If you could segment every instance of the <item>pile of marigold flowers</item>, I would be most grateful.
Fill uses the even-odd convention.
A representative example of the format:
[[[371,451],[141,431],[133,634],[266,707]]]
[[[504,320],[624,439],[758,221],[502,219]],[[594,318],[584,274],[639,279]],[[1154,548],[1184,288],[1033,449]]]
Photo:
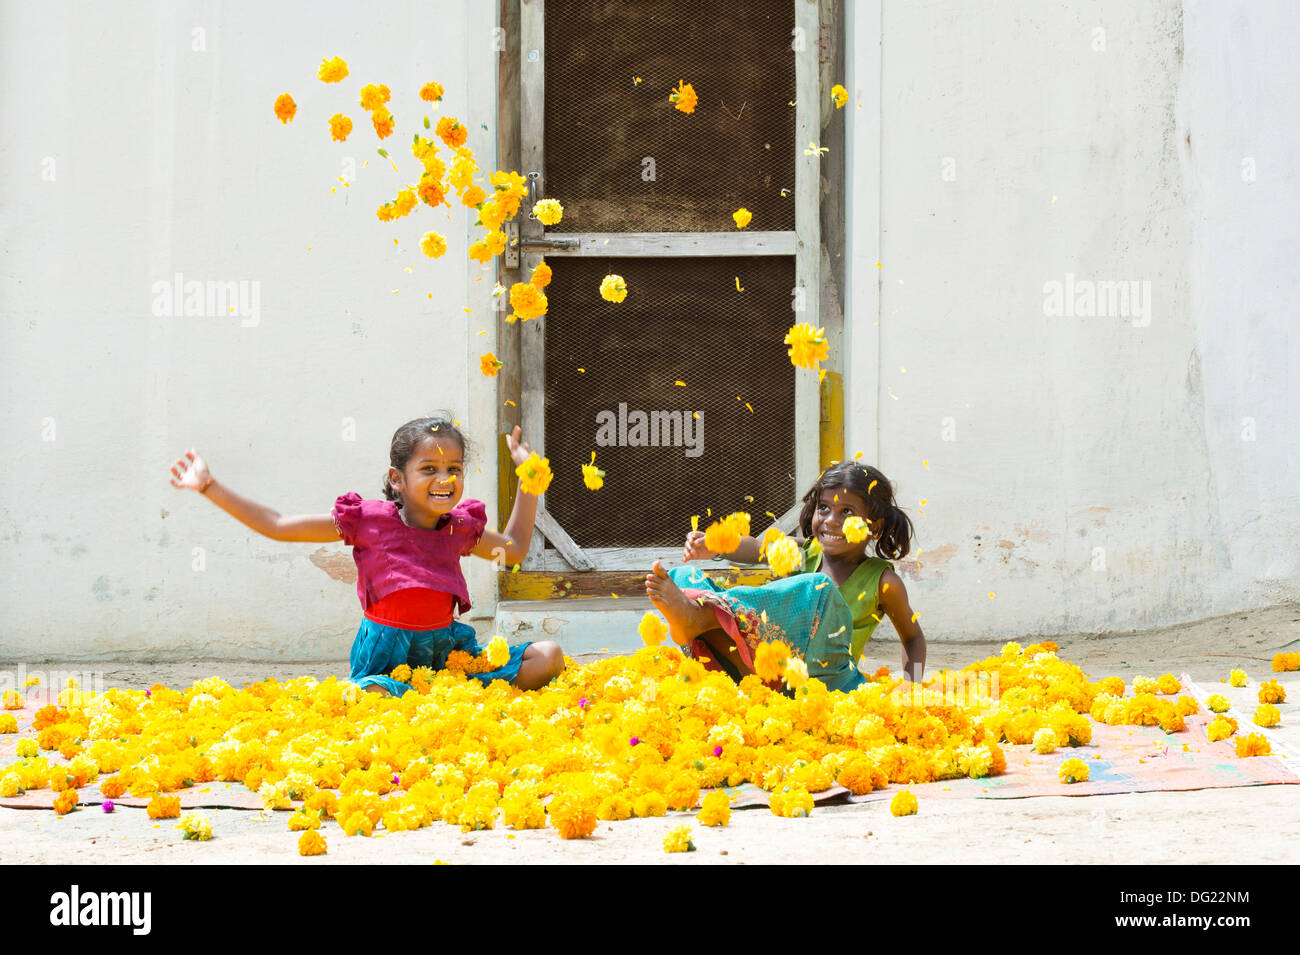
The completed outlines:
[[[77,789],[98,780],[104,798],[148,797],[151,818],[179,818],[179,789],[213,781],[238,782],[258,792],[268,810],[283,811],[286,825],[309,851],[321,851],[317,831],[332,819],[348,836],[421,828],[439,821],[469,829],[554,827],[563,838],[584,838],[602,821],[700,809],[699,825],[726,825],[730,811],[724,794],[704,792],[749,782],[772,792],[771,809],[781,816],[808,816],[815,795],[837,783],[859,795],[888,786],[997,775],[1007,768],[1002,743],[1052,750],[1089,743],[1093,719],[1180,731],[1196,704],[1186,696],[1173,701],[1146,692],[1127,696],[1117,677],[1091,683],[1077,666],[1057,657],[1053,644],[1007,645],[1000,655],[972,664],[966,671],[998,675],[1000,699],[992,700],[981,682],[970,695],[954,695],[950,673],[939,671],[922,690],[884,674],[849,693],[830,692],[815,678],[800,679],[796,690],[778,693],[755,674],[737,684],[667,645],[568,669],[544,690],[524,693],[498,680],[487,687],[466,675],[489,663],[465,654],[446,671],[401,667],[393,674],[414,688],[400,699],[367,694],[339,679],[268,681],[237,689],[213,676],[182,692],[155,685],[147,692],[114,688],[100,695],[67,693],[35,714],[36,746],[69,761],[31,754],[0,770],[0,791],[53,789],[71,810]],[[1252,754],[1264,749],[1253,740],[1238,749]]]

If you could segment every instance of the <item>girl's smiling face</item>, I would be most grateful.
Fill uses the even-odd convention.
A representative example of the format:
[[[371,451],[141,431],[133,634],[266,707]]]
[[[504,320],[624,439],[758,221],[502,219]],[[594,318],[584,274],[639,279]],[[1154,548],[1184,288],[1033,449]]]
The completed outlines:
[[[436,520],[453,509],[462,497],[464,488],[463,451],[455,438],[430,435],[419,442],[402,470],[390,467],[389,480],[394,490],[401,493],[403,513],[408,523],[425,525]]]
[[[854,543],[849,542],[843,535],[843,521],[852,516],[856,516],[867,522],[874,537],[879,531],[879,521],[869,522],[866,503],[862,497],[844,488],[823,488],[820,493],[819,500],[812,517],[811,526],[813,536],[819,541],[824,554],[831,557],[864,557],[870,539]]]

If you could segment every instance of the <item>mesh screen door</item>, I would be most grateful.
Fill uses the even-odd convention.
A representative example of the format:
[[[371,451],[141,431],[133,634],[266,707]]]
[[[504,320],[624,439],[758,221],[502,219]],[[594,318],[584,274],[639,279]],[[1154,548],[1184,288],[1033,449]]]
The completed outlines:
[[[558,476],[541,501],[544,512],[525,569],[641,569],[679,549],[692,516],[749,510],[756,533],[794,507],[797,490],[816,474],[816,375],[793,369],[781,340],[803,307],[815,316],[816,166],[797,145],[817,106],[816,50],[801,37],[816,37],[816,4],[803,0],[747,0],[722,7],[671,0],[521,0],[521,130],[523,169],[534,189],[531,199],[557,198],[566,209],[562,221],[549,229],[521,214],[520,243],[525,271],[545,256],[553,271],[547,315],[521,327],[523,422]],[[668,93],[684,79],[700,97],[693,115],[675,110]],[[622,275],[629,292],[622,304],[605,301],[598,290],[606,274]],[[576,477],[595,451],[605,487],[593,493]],[[738,231],[731,214],[743,206],[754,214],[749,228]]]

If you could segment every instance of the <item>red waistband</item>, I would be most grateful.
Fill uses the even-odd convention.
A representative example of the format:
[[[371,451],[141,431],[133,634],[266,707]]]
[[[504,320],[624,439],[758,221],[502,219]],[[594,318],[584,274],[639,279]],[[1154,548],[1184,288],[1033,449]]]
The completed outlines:
[[[421,630],[439,629],[450,625],[454,618],[454,598],[451,594],[424,588],[407,588],[391,593],[364,610],[364,616],[377,623],[402,629]]]

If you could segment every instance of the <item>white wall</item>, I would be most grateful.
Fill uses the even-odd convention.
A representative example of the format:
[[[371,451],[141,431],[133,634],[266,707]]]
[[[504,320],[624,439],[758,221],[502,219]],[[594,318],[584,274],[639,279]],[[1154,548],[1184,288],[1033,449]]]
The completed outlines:
[[[849,368],[850,448],[872,451],[917,523],[920,563],[908,562],[913,604],[934,640],[1135,629],[1300,598],[1295,540],[1300,518],[1293,374],[1300,352],[1292,324],[1300,283],[1294,264],[1299,236],[1295,118],[1300,112],[1300,74],[1293,52],[1300,37],[1300,7],[1282,2],[1037,3],[887,2],[858,5],[853,40],[861,64],[883,36],[883,68],[855,76],[854,92],[868,107],[849,114],[855,196],[866,209],[879,202],[879,233],[866,216],[849,249],[856,273],[849,320],[859,340]],[[1044,285],[1078,279],[1151,282],[1150,318],[1047,316]],[[882,264],[878,309],[870,296],[875,254]],[[1256,181],[1242,182],[1242,157],[1256,159]],[[879,81],[879,134],[871,112]]]
[[[415,94],[432,78],[447,87],[442,111],[462,116],[485,167],[495,152],[495,90],[490,32],[496,11],[474,2],[356,4],[164,2],[108,5],[86,2],[0,6],[0,111],[8,126],[0,147],[4,264],[0,278],[1,346],[8,407],[0,447],[0,573],[4,581],[0,659],[112,655],[334,658],[345,656],[360,616],[354,586],[334,580],[315,562],[351,561],[342,545],[282,544],[259,537],[198,496],[169,487],[167,467],[193,444],[229,486],[284,513],[328,512],[336,495],[352,489],[377,498],[394,428],[435,408],[452,408],[489,455],[483,471],[494,474],[495,409],[475,401],[483,420],[470,419],[465,357],[480,354],[488,298],[466,253],[466,213],[419,210],[398,223],[380,224],[373,211],[419,172],[408,146],[428,107]],[[180,273],[189,279],[257,282],[261,313],[167,318],[152,315],[152,285]],[[356,98],[367,81],[390,86],[398,130],[386,143],[407,178],[394,174]],[[351,76],[334,87],[315,79],[321,58],[338,54],[350,62]],[[418,237],[430,228],[447,235],[449,252],[436,262],[419,253]],[[356,127],[347,143],[331,143],[326,120],[337,110],[352,116]],[[271,105],[281,91],[295,96],[299,114],[288,127],[275,120]],[[470,474],[468,495],[493,499],[495,482]],[[336,180],[354,159],[356,184],[346,189]],[[206,570],[194,571],[194,548],[204,549]],[[355,440],[345,440],[345,419],[355,420]]]

